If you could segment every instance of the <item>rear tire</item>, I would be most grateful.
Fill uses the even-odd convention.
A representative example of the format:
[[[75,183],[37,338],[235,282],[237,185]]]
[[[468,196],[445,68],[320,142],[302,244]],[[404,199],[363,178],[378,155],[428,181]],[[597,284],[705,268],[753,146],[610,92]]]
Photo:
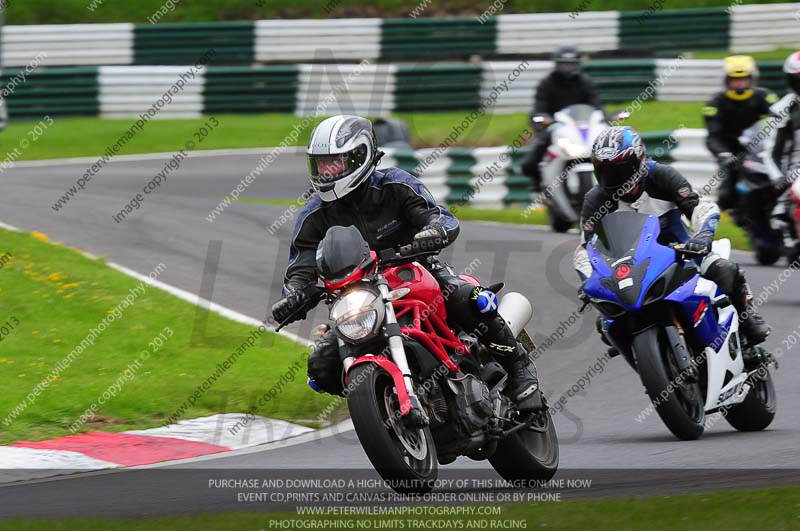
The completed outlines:
[[[402,421],[393,380],[386,372],[371,363],[355,366],[349,373],[349,382],[357,382],[348,398],[348,408],[359,440],[372,465],[384,480],[395,490],[402,493],[426,493],[432,489],[438,474],[436,450],[429,428],[415,429],[408,428]]]
[[[699,438],[704,430],[704,400],[698,383],[684,385],[672,384],[680,373],[671,361],[670,347],[664,329],[653,327],[635,336],[632,343],[641,380],[659,416],[670,431],[678,438],[684,440],[693,440]]]
[[[522,430],[498,442],[497,450],[489,459],[492,466],[502,478],[508,481],[545,481],[551,479],[557,471],[559,464],[559,450],[557,434],[549,411],[546,411],[547,429],[544,433],[533,430]]]
[[[748,393],[743,402],[730,408],[725,416],[726,420],[731,426],[740,431],[761,431],[770,425],[776,413],[777,399],[771,374],[767,367],[761,367],[766,373],[765,379],[753,378],[751,382],[753,386]]]

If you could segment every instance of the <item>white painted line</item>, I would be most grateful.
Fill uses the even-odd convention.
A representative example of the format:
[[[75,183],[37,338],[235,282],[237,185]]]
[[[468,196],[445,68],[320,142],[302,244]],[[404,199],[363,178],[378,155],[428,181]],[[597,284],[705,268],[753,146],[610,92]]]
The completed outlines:
[[[245,413],[226,413],[191,419],[183,420],[171,425],[152,429],[127,431],[123,433],[144,436],[167,437],[205,443],[235,449],[245,448],[275,442],[289,437],[293,437],[314,430],[294,423],[258,416],[251,416],[246,424],[240,424],[245,417]]]
[[[259,446],[239,449],[228,452],[194,457],[178,460],[126,468],[118,471],[151,468],[158,468],[223,459],[237,456],[260,453],[265,453],[270,451],[302,444],[318,442],[331,437],[347,433],[355,433],[351,418],[327,427]],[[248,464],[247,467],[252,468],[252,464]],[[236,465],[230,465],[231,469]]]
[[[265,324],[259,320],[236,311],[205,299],[192,293],[154,279],[113,262],[108,262],[109,266],[123,273],[154,287],[158,288],[181,299],[204,308],[234,321],[256,327]],[[279,334],[305,346],[312,346],[313,342],[285,330],[280,330]],[[267,327],[267,330],[274,331],[274,327]]]
[[[108,262],[107,265],[125,274],[152,286],[160,289],[192,304],[198,305],[234,321],[255,327],[265,324],[259,320],[200,297],[192,293],[151,278],[114,262]],[[276,333],[303,345],[309,347],[313,345],[312,341],[285,330]],[[22,230],[14,226],[0,222],[0,227],[15,232],[22,232]],[[84,251],[79,251],[86,257],[96,261],[97,257]],[[268,330],[274,332],[274,327],[267,327]]]
[[[47,450],[30,448],[6,446],[0,446],[0,484],[50,477],[55,473],[71,474],[78,470],[93,471],[112,468],[119,468],[119,464],[93,458],[78,452],[63,450]]]
[[[14,226],[1,222],[0,223],[0,228],[1,228],[14,232],[23,232],[18,228]]]

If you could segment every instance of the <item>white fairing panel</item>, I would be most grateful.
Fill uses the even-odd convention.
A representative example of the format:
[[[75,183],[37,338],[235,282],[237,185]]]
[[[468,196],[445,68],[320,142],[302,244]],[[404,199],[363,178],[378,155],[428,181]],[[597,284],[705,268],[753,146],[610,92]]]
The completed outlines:
[[[707,395],[705,410],[709,411],[723,406],[742,402],[749,390],[749,384],[745,383],[747,375],[744,371],[744,366],[738,332],[739,322],[733,305],[718,309],[718,319],[720,323],[725,323],[730,319],[731,323],[727,335],[720,340],[720,344],[707,347],[703,354],[706,358],[708,372]],[[713,300],[717,290],[716,284],[704,278],[699,278],[694,294],[707,296]],[[730,256],[730,240],[721,240],[727,244],[727,248],[715,249],[722,257]],[[725,375],[729,371],[735,376],[724,386]],[[726,255],[721,254],[726,251]]]

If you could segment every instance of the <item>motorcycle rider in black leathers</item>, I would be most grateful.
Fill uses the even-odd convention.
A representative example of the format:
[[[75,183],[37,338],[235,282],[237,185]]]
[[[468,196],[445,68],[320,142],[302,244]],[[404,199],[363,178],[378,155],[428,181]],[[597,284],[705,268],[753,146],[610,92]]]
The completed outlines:
[[[377,251],[411,244],[414,252],[439,250],[453,242],[459,233],[459,222],[445,207],[436,204],[432,195],[420,180],[405,171],[395,168],[377,171],[377,165],[383,153],[378,150],[372,125],[367,119],[349,114],[324,119],[312,132],[307,149],[311,184],[315,190],[299,214],[292,237],[282,299],[273,305],[272,311],[277,322],[306,318],[296,313],[306,302],[304,287],[317,281],[316,254],[319,243],[331,226],[355,226],[373,250]],[[486,347],[509,374],[508,394],[521,411],[535,411],[544,407],[534,366],[524,348],[518,344],[510,328],[494,308],[481,308],[477,301],[484,290],[461,279],[446,265],[431,257],[422,263],[434,276],[445,294],[451,294],[444,300],[448,316],[466,332],[472,334]],[[336,338],[329,329],[316,344],[308,360],[308,374],[312,384],[332,394],[342,394],[342,365]]]
[[[777,166],[782,170],[783,176],[775,185],[776,196],[780,196],[787,190],[800,175],[800,50],[791,54],[784,63],[783,69],[790,92],[780,104],[783,108],[780,112],[787,117],[778,129],[772,155]]]
[[[583,282],[591,275],[592,267],[585,247],[594,234],[594,227],[603,216],[613,211],[633,211],[658,216],[661,222],[659,241],[663,246],[680,242],[687,251],[707,251],[700,264],[700,274],[715,283],[731,301],[738,313],[743,337],[750,346],[764,342],[771,329],[756,312],[751,302],[752,297],[744,275],[738,265],[712,252],[712,245],[720,214],[718,207],[712,202],[701,199],[684,177],[672,167],[660,164],[646,158],[645,147],[640,135],[632,128],[615,126],[602,132],[593,144],[592,159],[598,183],[585,196],[581,217],[582,238],[574,257],[574,266]],[[691,221],[692,234],[687,231],[682,216]]]
[[[576,104],[587,104],[601,109],[601,104],[596,86],[590,78],[581,72],[581,56],[577,49],[566,45],[554,53],[555,69],[546,77],[539,84],[536,92],[533,111],[531,115],[532,120],[535,116],[547,115],[551,116],[568,106]],[[551,143],[551,132],[546,128],[538,129],[528,151],[521,164],[522,173],[530,177],[534,192],[541,191],[541,174],[539,165],[547,149]]]
[[[717,159],[719,166],[720,184],[718,190],[718,202],[720,209],[727,210],[736,207],[736,185],[739,167],[745,155],[746,147],[740,144],[739,138],[743,132],[770,114],[770,106],[778,101],[777,95],[767,89],[756,86],[758,79],[758,69],[752,57],[746,56],[730,56],[724,60],[725,88],[714,95],[703,109],[707,130],[706,146]]]

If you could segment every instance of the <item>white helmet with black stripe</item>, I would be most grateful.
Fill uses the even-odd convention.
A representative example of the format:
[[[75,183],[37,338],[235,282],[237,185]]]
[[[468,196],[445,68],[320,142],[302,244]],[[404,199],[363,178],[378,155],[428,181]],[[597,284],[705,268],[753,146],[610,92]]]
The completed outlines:
[[[800,95],[800,51],[796,51],[789,56],[785,61],[783,67],[783,71],[785,75],[788,86],[795,94]]]
[[[360,186],[371,174],[375,168],[382,153],[378,152],[376,139],[371,122],[365,118],[352,115],[339,115],[325,119],[312,131],[307,149],[311,185],[323,201],[328,202],[342,198]]]

